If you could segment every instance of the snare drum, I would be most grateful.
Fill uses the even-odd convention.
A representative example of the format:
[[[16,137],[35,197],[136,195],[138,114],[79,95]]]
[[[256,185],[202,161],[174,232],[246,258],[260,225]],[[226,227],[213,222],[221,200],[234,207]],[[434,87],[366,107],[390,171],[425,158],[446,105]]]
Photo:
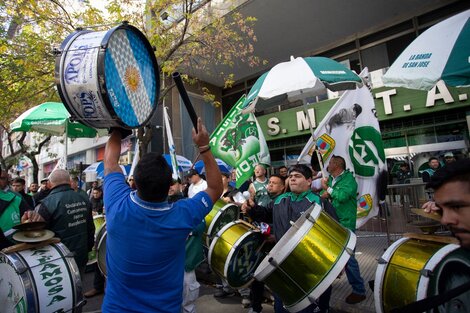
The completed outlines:
[[[379,259],[374,282],[374,294],[376,313],[389,312],[395,308],[399,308],[411,303],[431,296],[440,294],[457,286],[470,281],[470,252],[460,248],[457,244],[414,238],[401,238],[392,244]],[[450,288],[451,281],[456,279],[465,280]],[[470,293],[463,294],[468,299]],[[459,271],[460,267],[464,270]]]
[[[327,214],[323,212],[319,205],[315,204],[302,215],[275,245],[258,267],[254,275],[257,280],[264,281],[269,288],[280,297],[287,310],[294,312],[300,311],[316,301],[333,282],[345,266],[356,245],[356,237],[354,233],[343,227]]]
[[[220,199],[215,202],[211,211],[205,216],[206,228],[205,232],[202,237],[207,246],[210,247],[212,238],[214,235],[218,233],[221,228],[227,224],[236,220],[239,218],[240,211],[239,207],[233,204],[228,204]]]
[[[16,312],[81,312],[84,304],[82,293],[82,285],[78,268],[70,251],[61,242],[42,247],[6,254],[0,252],[0,310],[5,313]]]
[[[129,128],[137,128],[147,123],[152,116],[157,106],[160,88],[159,70],[153,49],[145,36],[136,28],[127,24],[123,24],[107,31],[98,31],[80,30],[68,36],[62,44],[56,58],[55,77],[58,91],[63,103],[70,113],[72,118],[94,128],[122,127]]]
[[[107,276],[106,261],[106,239],[107,235],[106,226],[106,221],[99,230],[96,236],[95,242],[97,243],[96,254],[97,264],[100,271],[106,278]]]
[[[253,273],[264,255],[262,249],[264,240],[262,234],[247,223],[242,221],[236,221],[229,223],[219,230],[213,239],[210,246],[208,257],[209,264],[214,271],[222,277],[224,277],[229,285],[234,288],[239,288],[247,286],[253,279]]]

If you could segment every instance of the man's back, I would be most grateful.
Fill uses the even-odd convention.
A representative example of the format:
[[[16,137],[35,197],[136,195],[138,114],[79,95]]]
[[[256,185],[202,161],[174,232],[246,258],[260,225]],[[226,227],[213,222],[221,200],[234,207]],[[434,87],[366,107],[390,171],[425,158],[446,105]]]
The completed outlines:
[[[105,177],[105,204],[107,212],[107,255],[108,283],[102,312],[179,312],[183,292],[182,288],[185,252],[185,241],[192,229],[199,224],[212,206],[212,202],[205,192],[201,192],[192,199],[180,200],[170,206],[167,202],[149,202],[141,200],[125,183],[123,175],[119,173],[111,173]],[[205,201],[209,206],[202,205]]]

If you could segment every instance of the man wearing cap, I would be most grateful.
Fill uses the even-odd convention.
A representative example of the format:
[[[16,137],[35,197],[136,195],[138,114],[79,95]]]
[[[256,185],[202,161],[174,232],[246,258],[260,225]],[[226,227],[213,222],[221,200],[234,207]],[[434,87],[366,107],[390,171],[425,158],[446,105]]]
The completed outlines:
[[[197,134],[193,129],[192,139],[198,148],[206,169],[207,177],[207,189],[196,194],[193,198],[179,200],[170,205],[167,201],[169,188],[172,181],[171,169],[163,156],[155,153],[147,153],[142,155],[133,172],[137,190],[133,191],[126,183],[124,175],[118,162],[121,150],[121,139],[132,133],[130,131],[114,128],[106,145],[104,161],[105,170],[104,187],[104,199],[107,217],[107,247],[106,251],[107,283],[102,309],[102,313],[115,312],[151,312],[180,313],[183,296],[183,284],[186,238],[211,210],[214,202],[220,197],[222,190],[221,174],[209,145],[209,134],[199,117]]]
[[[33,197],[35,204],[36,204],[40,203],[43,199],[47,197],[51,191],[50,183],[49,182],[49,178],[43,178],[40,182],[41,185],[39,191]]]
[[[456,161],[456,160],[452,152],[446,152],[444,155],[445,166],[446,165],[447,165]]]
[[[191,198],[195,196],[198,192],[203,191],[207,189],[207,183],[199,174],[195,169],[191,169],[187,175],[187,177],[191,183],[188,190],[188,198]]]
[[[357,210],[357,190],[358,186],[352,173],[346,168],[346,164],[343,157],[333,155],[330,160],[328,167],[329,177],[322,178],[322,191],[321,196],[325,199],[330,199],[333,206],[336,210],[341,225],[355,232],[356,228]],[[359,265],[353,254],[351,255],[345,268],[348,281],[353,290],[351,294],[346,297],[345,301],[349,304],[356,304],[366,299],[366,292],[363,279],[360,273]]]
[[[312,171],[308,166],[301,164],[293,165],[289,170],[288,175],[290,191],[280,195],[273,201],[269,203],[264,207],[255,204],[253,207],[246,206],[243,210],[255,220],[262,221],[273,224],[273,231],[276,243],[278,242],[291,226],[290,222],[296,220],[315,203],[322,205],[327,213],[329,213],[333,218],[337,219],[334,209],[328,202],[322,201],[319,195],[312,192],[310,188],[312,180]],[[328,312],[329,308],[329,301],[331,294],[331,285],[323,294],[320,298],[318,304],[319,312]],[[282,313],[289,312],[283,306],[281,299],[275,295],[275,313]],[[313,304],[298,313],[313,312],[317,305]]]

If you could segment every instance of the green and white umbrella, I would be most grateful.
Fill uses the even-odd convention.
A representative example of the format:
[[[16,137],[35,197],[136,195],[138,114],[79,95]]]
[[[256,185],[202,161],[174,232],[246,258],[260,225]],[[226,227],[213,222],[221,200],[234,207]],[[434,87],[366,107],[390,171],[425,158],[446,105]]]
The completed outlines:
[[[339,62],[323,57],[315,57],[297,58],[291,57],[290,61],[277,64],[272,69],[261,76],[255,83],[251,89],[244,103],[244,107],[255,107],[260,110],[276,105],[287,99],[291,102],[298,100],[304,100],[308,97],[324,94],[327,89],[334,91],[339,91],[349,89],[353,89],[362,84],[362,80],[359,76]]]
[[[70,114],[62,103],[54,102],[46,102],[30,109],[21,114],[15,121],[10,124],[11,131],[33,131],[50,135],[59,136],[66,134],[67,137],[72,138],[80,138],[85,137],[92,138],[97,135],[97,130],[77,122],[70,121]]]
[[[443,21],[429,28],[419,36],[405,49],[383,77],[383,81],[386,86],[395,87],[403,87],[412,89],[429,90],[434,87],[439,80],[443,80],[448,86],[466,86],[470,84],[470,9]]]

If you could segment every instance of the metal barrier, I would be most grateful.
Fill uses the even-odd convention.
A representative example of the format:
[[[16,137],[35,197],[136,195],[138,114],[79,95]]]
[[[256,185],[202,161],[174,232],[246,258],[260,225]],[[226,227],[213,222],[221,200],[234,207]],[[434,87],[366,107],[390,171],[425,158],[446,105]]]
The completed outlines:
[[[402,237],[403,233],[411,232],[412,233],[432,233],[445,231],[445,227],[441,226],[439,222],[426,218],[411,211],[415,209],[421,208],[423,204],[432,198],[432,193],[425,189],[425,183],[411,183],[409,184],[402,184],[388,185],[388,193],[385,205],[381,207],[378,216],[372,218],[360,229],[362,236],[387,236],[388,244]]]

